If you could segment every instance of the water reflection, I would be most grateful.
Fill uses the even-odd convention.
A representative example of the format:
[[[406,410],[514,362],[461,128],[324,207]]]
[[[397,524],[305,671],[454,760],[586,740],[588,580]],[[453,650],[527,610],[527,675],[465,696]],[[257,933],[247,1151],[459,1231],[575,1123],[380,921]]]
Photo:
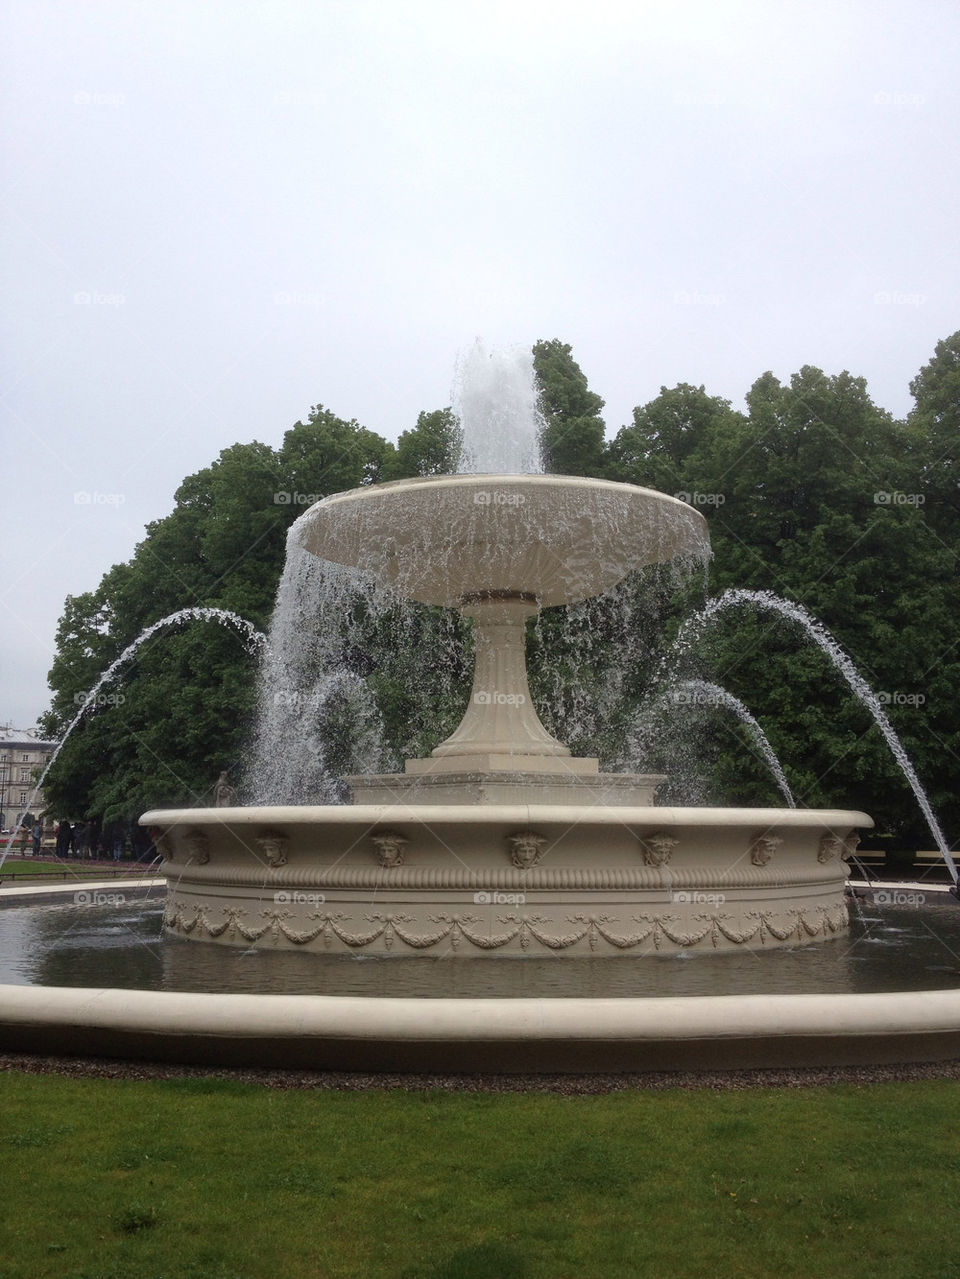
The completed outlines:
[[[931,901],[921,908],[871,907],[853,919],[849,936],[802,948],[728,953],[682,952],[656,957],[453,958],[449,955],[411,957],[306,953],[266,948],[246,950],[161,937],[162,903],[155,897],[120,905],[42,906],[4,909],[0,914],[0,983],[111,987],[185,991],[439,997],[606,997],[723,994],[856,993],[947,988],[960,986],[960,911],[953,902]]]

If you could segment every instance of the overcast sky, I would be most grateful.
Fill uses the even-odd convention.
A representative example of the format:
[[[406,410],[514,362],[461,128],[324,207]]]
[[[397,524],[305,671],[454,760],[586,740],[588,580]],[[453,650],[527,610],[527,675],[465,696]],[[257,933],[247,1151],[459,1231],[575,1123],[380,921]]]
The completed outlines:
[[[3,179],[3,503],[0,721],[27,728],[45,708],[55,628],[66,594],[94,589],[105,571],[130,555],[147,522],[169,512],[177,484],[235,441],[272,443],[316,402],[394,439],[422,411],[449,404],[454,358],[477,336],[494,345],[557,337],[569,343],[605,407],[611,435],[664,384],[691,381],[736,403],[767,368],[784,380],[805,363],[866,376],[873,399],[900,417],[911,407],[908,382],[958,324],[958,85],[960,10],[954,0],[753,3],[388,2],[20,0],[6,6],[0,41],[6,164]]]

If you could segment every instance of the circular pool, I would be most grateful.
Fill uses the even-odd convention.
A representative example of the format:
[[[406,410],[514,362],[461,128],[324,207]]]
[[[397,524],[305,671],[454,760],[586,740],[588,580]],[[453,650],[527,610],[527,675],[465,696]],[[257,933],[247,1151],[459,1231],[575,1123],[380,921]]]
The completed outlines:
[[[6,897],[0,947],[0,1048],[10,1051],[59,1053],[198,1063],[343,1070],[548,1072],[676,1070],[851,1065],[950,1060],[960,1057],[960,911],[943,890],[889,888],[887,904],[857,903],[848,933],[817,945],[760,952],[678,953],[626,962],[607,958],[484,960],[305,954],[281,950],[199,947],[161,934],[163,885],[127,890],[117,883],[100,889],[125,900],[72,902],[62,905]]]

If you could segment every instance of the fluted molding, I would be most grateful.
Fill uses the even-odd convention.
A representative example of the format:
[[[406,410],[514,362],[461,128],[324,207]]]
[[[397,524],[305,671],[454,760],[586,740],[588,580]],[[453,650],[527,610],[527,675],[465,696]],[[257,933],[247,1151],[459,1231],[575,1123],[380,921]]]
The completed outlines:
[[[467,870],[459,867],[441,868],[403,865],[395,868],[334,866],[328,867],[287,865],[275,872],[254,864],[248,867],[226,862],[184,867],[180,862],[166,863],[160,868],[172,884],[209,885],[234,885],[247,888],[383,889],[477,890],[486,888],[507,890],[664,891],[693,888],[711,890],[795,887],[835,889],[845,881],[845,867],[841,861],[822,864],[812,855],[808,865],[791,865],[788,878],[782,870],[739,864],[721,872],[713,868],[646,867],[596,869],[540,866],[524,871],[513,867]]]

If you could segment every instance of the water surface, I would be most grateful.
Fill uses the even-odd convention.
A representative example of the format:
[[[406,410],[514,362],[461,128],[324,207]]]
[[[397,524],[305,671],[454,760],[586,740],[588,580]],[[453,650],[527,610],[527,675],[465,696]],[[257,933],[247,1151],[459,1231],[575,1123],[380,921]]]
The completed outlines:
[[[923,907],[864,906],[847,936],[804,947],[715,953],[694,951],[659,956],[543,957],[382,956],[231,947],[161,936],[162,888],[156,897],[116,905],[48,905],[6,908],[0,914],[0,983],[177,991],[440,997],[570,997],[687,996],[713,994],[859,993],[960,987],[960,909],[953,900],[929,895]]]

